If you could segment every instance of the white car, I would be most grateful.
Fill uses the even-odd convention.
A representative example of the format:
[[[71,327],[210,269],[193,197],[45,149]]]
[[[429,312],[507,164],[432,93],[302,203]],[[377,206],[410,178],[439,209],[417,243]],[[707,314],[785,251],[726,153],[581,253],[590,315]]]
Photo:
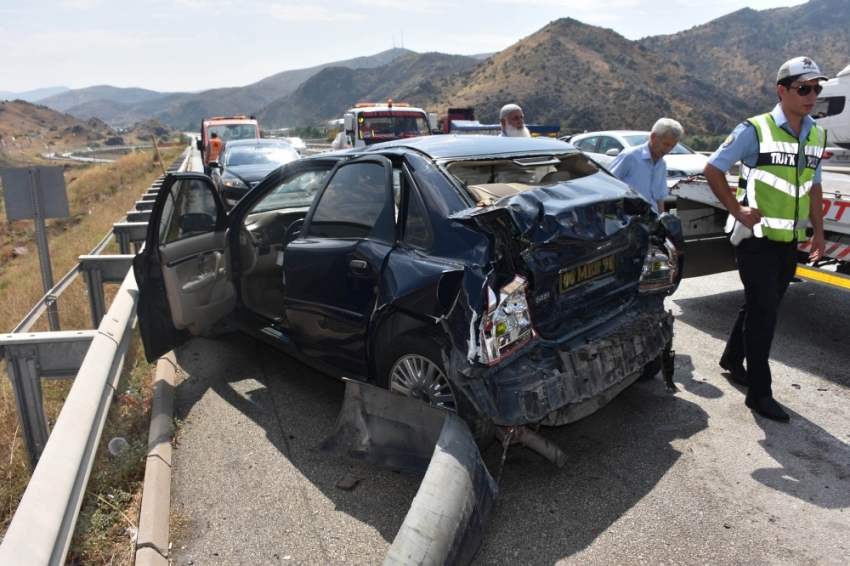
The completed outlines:
[[[306,149],[306,143],[299,137],[287,137],[281,139],[286,142],[287,142],[290,146],[300,154],[302,150]]]
[[[587,132],[560,139],[572,144],[603,166],[609,168],[617,155],[626,147],[638,146],[648,141],[651,132],[645,131],[634,131],[621,130],[615,131]],[[679,142],[668,155],[664,158],[667,165],[668,179],[679,179],[694,175],[701,175],[708,158],[704,155],[695,152],[683,144]]]
[[[846,167],[850,166],[850,149],[847,149],[839,147],[827,147],[822,164],[826,166],[842,166]]]

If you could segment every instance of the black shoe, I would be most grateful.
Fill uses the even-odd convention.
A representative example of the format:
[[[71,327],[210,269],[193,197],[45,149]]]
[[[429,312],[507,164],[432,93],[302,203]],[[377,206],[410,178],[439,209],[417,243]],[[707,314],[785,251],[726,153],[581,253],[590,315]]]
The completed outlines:
[[[734,364],[729,361],[724,357],[720,358],[719,365],[730,373],[731,379],[734,383],[743,387],[748,387],[749,383],[746,370],[741,362]]]
[[[757,397],[747,395],[745,399],[745,405],[762,416],[769,419],[781,422],[788,422],[790,418],[788,414],[783,409],[771,396]]]

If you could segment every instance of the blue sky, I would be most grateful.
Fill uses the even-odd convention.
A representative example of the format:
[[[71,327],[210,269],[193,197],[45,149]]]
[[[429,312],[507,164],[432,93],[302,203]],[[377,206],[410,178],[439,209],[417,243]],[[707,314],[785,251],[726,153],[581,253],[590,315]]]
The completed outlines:
[[[586,23],[612,29],[630,39],[680,32],[745,7],[760,10],[802,4],[802,0],[495,0],[472,2],[453,0],[349,0],[345,1],[259,0],[0,0],[0,91],[22,92],[52,86],[64,86],[75,89],[104,84],[172,92],[246,85],[282,71],[373,54],[401,45],[415,51],[472,54],[500,51],[556,19],[568,16]]]

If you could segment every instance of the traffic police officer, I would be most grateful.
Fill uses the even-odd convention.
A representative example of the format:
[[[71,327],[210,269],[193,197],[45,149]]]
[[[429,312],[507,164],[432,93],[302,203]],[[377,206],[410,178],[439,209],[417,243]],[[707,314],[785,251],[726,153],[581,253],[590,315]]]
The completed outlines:
[[[789,416],[773,398],[768,360],[778,314],[778,306],[796,270],[798,242],[805,240],[805,228],[810,224],[813,229],[811,260],[816,261],[823,256],[824,242],[822,211],[821,161],[826,144],[826,132],[809,116],[822,89],[818,81],[827,80],[813,59],[799,57],[785,62],[778,71],[776,91],[780,101],[772,112],[749,119],[737,127],[710,159],[703,172],[713,192],[730,213],[728,231],[732,231],[740,277],[744,286],[745,302],[738,314],[720,362],[721,367],[730,372],[733,382],[748,387],[745,405],[764,417],[783,422],[789,421]],[[738,160],[742,161],[737,196],[732,195],[724,173]]]

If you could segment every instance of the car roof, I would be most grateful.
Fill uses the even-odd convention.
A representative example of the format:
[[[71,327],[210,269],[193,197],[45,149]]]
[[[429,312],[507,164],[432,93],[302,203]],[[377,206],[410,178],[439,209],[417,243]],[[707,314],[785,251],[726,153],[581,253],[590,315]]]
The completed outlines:
[[[647,135],[651,133],[650,131],[622,130],[609,130],[607,131],[584,132],[582,133],[573,135],[572,137],[573,139],[577,138],[582,137],[582,138],[594,135],[614,135],[618,136],[635,135]]]
[[[242,139],[238,140],[233,140],[226,142],[226,147],[256,146],[288,147],[291,148],[290,144],[284,141],[273,139]]]
[[[577,151],[575,147],[565,142],[552,138],[545,137],[527,138],[510,138],[498,136],[482,135],[462,135],[442,134],[397,140],[373,145],[365,149],[364,153],[392,148],[411,148],[429,156],[434,159],[467,158],[490,156],[502,154],[529,153],[561,153]]]

